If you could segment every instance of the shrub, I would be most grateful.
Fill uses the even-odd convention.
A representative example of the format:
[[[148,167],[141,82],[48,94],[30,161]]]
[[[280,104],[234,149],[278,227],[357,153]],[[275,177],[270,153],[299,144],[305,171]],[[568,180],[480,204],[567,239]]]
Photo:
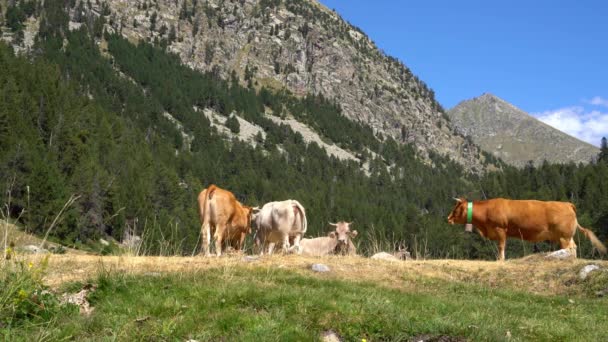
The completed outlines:
[[[18,260],[14,257],[8,260],[3,260],[0,264],[0,326],[7,326],[9,327],[19,325],[26,320],[39,319],[47,321],[59,311],[59,302],[56,296],[45,287],[42,282],[42,278],[48,263],[48,256],[37,263],[25,260]],[[6,255],[11,251],[5,251]]]

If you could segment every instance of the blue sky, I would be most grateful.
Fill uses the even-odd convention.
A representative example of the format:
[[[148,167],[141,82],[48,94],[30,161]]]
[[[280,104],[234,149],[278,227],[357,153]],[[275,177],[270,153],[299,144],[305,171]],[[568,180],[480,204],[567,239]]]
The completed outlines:
[[[319,0],[328,7],[335,10],[345,19],[365,32],[386,53],[399,59],[435,91],[438,100],[447,110],[461,101],[488,92],[498,96],[555,127],[598,146],[602,136],[608,136],[608,1],[549,1],[543,0],[521,1],[377,0]]]

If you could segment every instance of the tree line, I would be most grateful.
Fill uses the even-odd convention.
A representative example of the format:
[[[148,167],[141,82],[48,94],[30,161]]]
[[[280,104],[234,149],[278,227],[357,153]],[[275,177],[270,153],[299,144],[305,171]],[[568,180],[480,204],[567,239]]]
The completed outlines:
[[[77,31],[65,31],[67,17],[60,2],[44,2],[45,23],[30,57],[16,57],[10,47],[0,43],[0,48],[0,92],[0,177],[6,194],[10,189],[12,217],[20,217],[21,225],[36,233],[43,233],[71,194],[81,195],[50,234],[58,241],[81,247],[108,235],[120,241],[127,229],[144,236],[150,253],[160,253],[166,240],[171,240],[181,254],[197,250],[200,226],[196,209],[196,195],[211,182],[234,192],[242,202],[252,205],[289,198],[298,199],[307,209],[311,236],[326,234],[328,221],[354,220],[360,235],[360,244],[370,247],[371,243],[401,241],[415,253],[424,257],[494,258],[492,245],[476,236],[463,235],[459,227],[449,227],[444,221],[453,204],[451,197],[465,195],[472,199],[491,197],[530,198],[573,201],[578,207],[581,224],[593,227],[602,240],[608,237],[608,206],[601,196],[608,191],[608,159],[605,145],[597,162],[586,165],[531,165],[523,170],[504,166],[502,171],[474,176],[447,157],[431,153],[432,166],[420,159],[412,146],[398,143],[393,138],[376,136],[368,125],[347,120],[337,103],[318,94],[299,98],[286,91],[257,90],[243,86],[236,75],[225,81],[213,73],[202,73],[182,65],[178,57],[144,41],[135,45],[117,35],[96,32],[97,25],[84,25]],[[235,114],[263,128],[267,136],[255,147],[220,135],[197,108],[210,108],[224,116]],[[329,155],[315,143],[305,144],[300,134],[267,118],[265,111],[278,116],[291,115],[315,129],[325,139],[357,154],[362,162],[342,161]],[[167,112],[180,121],[193,142],[186,146],[179,129],[162,115]],[[521,255],[532,248],[509,243],[508,255]],[[97,45],[99,38],[107,42],[108,56],[102,56]]]

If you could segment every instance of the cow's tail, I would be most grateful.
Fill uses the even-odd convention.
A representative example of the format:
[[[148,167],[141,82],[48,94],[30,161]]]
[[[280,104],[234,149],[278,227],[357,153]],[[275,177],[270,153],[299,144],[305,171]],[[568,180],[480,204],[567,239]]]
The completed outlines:
[[[584,228],[577,223],[577,228],[589,239],[592,244],[601,254],[605,254],[607,253],[607,249],[606,247],[597,237],[591,230]]]
[[[204,212],[203,219],[203,223],[208,222],[209,222],[210,218],[210,215],[209,200],[211,200],[217,188],[216,186],[212,184],[208,187],[206,191],[207,191],[206,195],[204,198],[202,206],[203,214]]]
[[[300,217],[302,229],[302,236],[307,230],[307,220],[305,212],[305,210],[301,204],[298,201],[294,200],[293,201],[293,202],[296,206],[298,210],[300,213]]]

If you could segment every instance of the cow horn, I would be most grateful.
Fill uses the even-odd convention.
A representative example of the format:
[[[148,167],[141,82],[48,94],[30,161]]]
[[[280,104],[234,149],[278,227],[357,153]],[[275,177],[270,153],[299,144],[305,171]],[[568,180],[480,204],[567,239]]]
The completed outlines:
[[[337,224],[335,223],[327,222],[330,224],[328,225],[337,226]]]
[[[258,206],[254,207],[253,206],[252,211],[260,211],[260,207]]]
[[[349,225],[349,226],[353,224],[355,222],[353,221],[349,222],[346,224]]]
[[[458,203],[462,202],[462,199],[458,198],[456,198],[454,197],[453,199],[458,202],[460,202]]]

